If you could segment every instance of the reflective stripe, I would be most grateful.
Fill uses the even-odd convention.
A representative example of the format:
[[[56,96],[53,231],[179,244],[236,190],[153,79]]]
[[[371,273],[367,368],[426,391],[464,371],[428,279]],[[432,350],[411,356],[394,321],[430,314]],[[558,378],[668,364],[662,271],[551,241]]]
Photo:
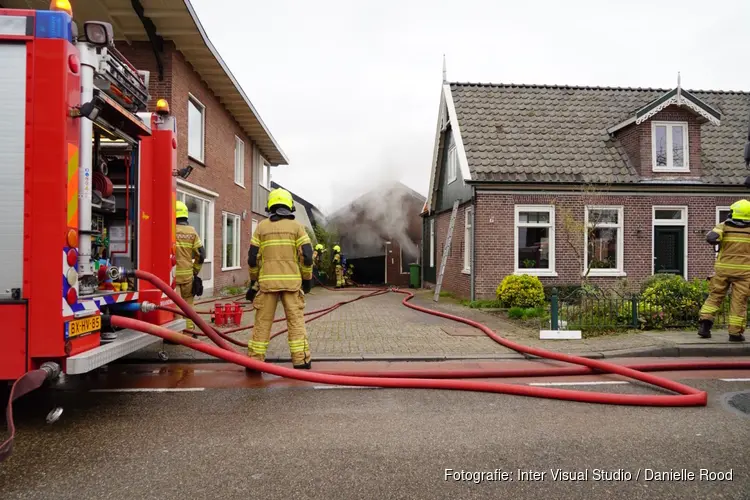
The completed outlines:
[[[746,243],[750,243],[750,237],[736,236],[728,236],[724,238],[723,237],[722,242],[735,242]]]
[[[257,237],[253,236],[251,239],[251,245],[258,246],[260,246],[260,241]]]
[[[301,280],[301,277],[298,275],[285,275],[283,276],[260,276],[257,281],[261,282],[266,281],[288,281]]]
[[[305,235],[301,237],[296,240],[296,245],[299,246],[300,246],[306,243],[311,243],[311,242],[308,235],[306,233]]]
[[[704,313],[711,314],[719,311],[720,308],[715,306],[707,305],[705,305],[701,308],[700,313]]]
[[[177,241],[176,244],[177,247],[182,248],[191,249],[191,251],[194,247],[194,244],[189,242],[187,242]]]
[[[259,243],[261,248],[269,246],[275,246],[284,245],[293,246],[295,245],[295,241],[291,239],[270,239]]]
[[[260,354],[265,354],[267,350],[269,342],[257,341],[250,341],[248,345],[248,350],[255,353]]]
[[[729,325],[736,326],[742,326],[745,324],[745,320],[741,317],[739,316],[735,316],[729,315],[728,320]]]
[[[717,262],[715,265],[716,267],[720,267],[728,269],[743,270],[750,270],[750,265],[736,264],[725,263],[721,262]]]
[[[178,268],[175,272],[176,276],[185,276],[192,275],[193,273],[193,268],[183,269]]]

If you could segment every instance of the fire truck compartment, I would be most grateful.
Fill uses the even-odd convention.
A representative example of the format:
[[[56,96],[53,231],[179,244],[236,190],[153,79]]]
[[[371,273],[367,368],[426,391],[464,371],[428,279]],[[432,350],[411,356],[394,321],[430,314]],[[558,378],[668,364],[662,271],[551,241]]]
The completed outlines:
[[[129,329],[119,330],[117,339],[111,342],[98,347],[67,358],[65,364],[65,373],[69,375],[82,374],[98,368],[139,350],[163,340],[155,336]],[[173,331],[183,331],[186,327],[186,322],[183,318],[161,325]]]
[[[26,46],[22,44],[0,43],[0,60],[3,66],[0,74],[0,254],[3,264],[0,268],[0,299],[18,299],[22,298],[23,274],[24,214],[24,193],[26,94]]]

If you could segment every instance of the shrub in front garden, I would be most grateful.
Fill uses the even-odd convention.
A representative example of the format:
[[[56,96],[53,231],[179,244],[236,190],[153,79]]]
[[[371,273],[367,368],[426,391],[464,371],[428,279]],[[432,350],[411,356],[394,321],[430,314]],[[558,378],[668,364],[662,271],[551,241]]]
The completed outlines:
[[[510,275],[505,277],[496,290],[496,294],[499,302],[505,307],[535,308],[543,305],[545,301],[544,289],[542,284],[538,277],[525,275]]]
[[[678,275],[656,275],[644,283],[638,306],[638,314],[641,327],[645,329],[662,329],[666,327],[697,323],[700,309],[708,293],[708,282],[696,279],[688,281]]]

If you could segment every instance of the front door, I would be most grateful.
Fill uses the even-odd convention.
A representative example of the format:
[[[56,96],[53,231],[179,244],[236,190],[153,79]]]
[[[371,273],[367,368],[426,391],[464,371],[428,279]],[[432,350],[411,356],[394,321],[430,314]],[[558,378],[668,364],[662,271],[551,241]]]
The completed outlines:
[[[685,238],[685,227],[656,226],[654,229],[654,273],[663,273],[674,274],[684,276],[685,266],[684,242]]]

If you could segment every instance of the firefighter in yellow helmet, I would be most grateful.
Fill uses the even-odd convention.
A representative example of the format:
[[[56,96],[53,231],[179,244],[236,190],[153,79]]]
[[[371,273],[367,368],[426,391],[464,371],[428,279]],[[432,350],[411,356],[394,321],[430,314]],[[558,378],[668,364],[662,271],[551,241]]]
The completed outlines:
[[[336,288],[340,288],[344,286],[344,279],[342,257],[341,253],[341,249],[339,245],[334,245],[333,250],[333,258],[332,258],[335,269],[336,284]]]
[[[248,258],[251,282],[246,298],[253,302],[256,312],[253,334],[248,346],[248,354],[255,359],[264,361],[269,342],[272,326],[279,298],[282,303],[287,320],[288,332],[288,343],[294,368],[301,369],[311,369],[311,355],[304,320],[305,294],[311,290],[313,255],[311,242],[303,225],[293,219],[295,208],[292,196],[288,191],[278,188],[269,193],[266,211],[270,213],[269,219],[260,221],[252,238]]]
[[[324,250],[324,246],[318,242],[315,246],[313,253],[313,274],[316,279],[320,282],[320,268],[322,257]]]
[[[188,222],[189,215],[187,206],[182,201],[176,201],[176,284],[182,298],[192,306],[194,295],[202,295],[202,284],[198,275],[205,259],[205,250],[200,237],[196,231]],[[187,329],[194,329],[193,320],[187,319]]]
[[[714,274],[710,281],[710,294],[700,311],[699,326],[699,337],[710,338],[715,315],[719,310],[730,285],[732,289],[728,325],[729,341],[745,341],[744,332],[747,321],[747,304],[750,293],[750,201],[742,199],[731,205],[731,215],[726,221],[717,225],[706,237],[708,243],[719,246],[719,251],[714,268]]]

